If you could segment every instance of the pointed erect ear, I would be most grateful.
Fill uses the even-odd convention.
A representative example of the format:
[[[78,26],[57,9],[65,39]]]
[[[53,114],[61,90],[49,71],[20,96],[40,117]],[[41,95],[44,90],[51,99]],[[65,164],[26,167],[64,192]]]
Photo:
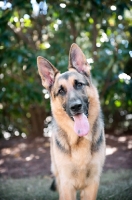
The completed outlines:
[[[37,58],[37,62],[39,74],[41,76],[42,84],[47,90],[51,90],[50,89],[54,83],[55,75],[59,72],[49,61],[44,58],[40,56],[38,57]]]
[[[84,73],[88,75],[90,74],[90,66],[87,62],[87,60],[81,49],[79,48],[77,44],[73,43],[71,46],[69,54],[69,70],[70,68],[74,68],[80,73]]]

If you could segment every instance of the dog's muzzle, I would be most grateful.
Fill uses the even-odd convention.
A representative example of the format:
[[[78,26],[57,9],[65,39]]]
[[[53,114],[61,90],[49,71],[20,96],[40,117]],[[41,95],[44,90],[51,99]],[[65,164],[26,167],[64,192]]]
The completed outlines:
[[[79,114],[83,112],[83,108],[81,100],[78,99],[70,103],[69,108],[71,115],[72,116]]]

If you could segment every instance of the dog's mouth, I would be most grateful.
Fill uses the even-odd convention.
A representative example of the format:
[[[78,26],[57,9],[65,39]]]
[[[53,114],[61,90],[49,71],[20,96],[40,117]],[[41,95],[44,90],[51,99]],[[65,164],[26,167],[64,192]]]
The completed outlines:
[[[88,115],[89,102],[87,103],[86,103],[85,107],[84,107],[79,110],[75,112],[71,111],[73,112],[70,112],[69,109],[66,109],[66,105],[63,105],[64,111],[67,113],[74,123],[74,127],[73,128],[75,132],[79,137],[87,135],[89,133],[90,127],[88,117],[89,113]]]
[[[82,136],[84,136],[88,134],[90,128],[89,123],[89,122],[87,117],[88,116],[83,113],[79,113],[79,114],[72,116],[72,118],[74,121],[74,130],[77,135],[81,137]]]
[[[71,121],[74,121],[74,115],[69,117],[73,120]],[[83,114],[81,112],[76,114],[75,115],[75,116],[78,115]],[[88,119],[88,113],[84,113],[87,117]]]

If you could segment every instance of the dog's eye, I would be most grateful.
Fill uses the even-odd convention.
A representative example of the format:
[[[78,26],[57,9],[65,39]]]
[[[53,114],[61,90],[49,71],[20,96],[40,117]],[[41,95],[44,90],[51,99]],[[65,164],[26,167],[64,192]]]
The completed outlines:
[[[75,84],[76,89],[81,89],[83,85],[83,83],[79,82],[76,81]]]
[[[78,84],[77,82],[77,87],[82,87],[83,84],[79,82]]]
[[[63,95],[61,96],[65,95],[66,92],[65,91],[63,87],[61,87],[58,92],[58,94]]]

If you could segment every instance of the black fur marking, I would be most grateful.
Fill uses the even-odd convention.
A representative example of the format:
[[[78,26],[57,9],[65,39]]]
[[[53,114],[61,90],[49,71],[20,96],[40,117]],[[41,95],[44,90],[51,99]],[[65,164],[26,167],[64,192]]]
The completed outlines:
[[[90,87],[90,86],[89,82],[85,79],[85,85]]]
[[[57,138],[55,140],[57,146],[60,150],[61,151],[66,154],[69,154],[70,152],[70,150],[65,148]]]
[[[89,86],[89,84],[87,80],[85,79],[82,81],[75,80],[74,83],[74,88],[77,90],[82,90],[83,88],[83,86]]]
[[[66,91],[62,85],[61,85],[58,91],[57,96],[59,95],[64,96],[65,96],[66,92]]]
[[[66,72],[62,74],[61,75],[58,79],[59,80],[63,79],[68,80],[70,76],[76,75],[75,74],[75,72],[68,72],[70,71]]]
[[[97,152],[99,149],[103,141],[103,130],[101,130],[101,132],[97,140],[95,141],[93,141],[91,148],[91,152],[94,153],[92,152]]]
[[[69,68],[72,68],[75,69],[78,73],[82,74],[84,76],[89,79],[89,82],[86,80],[86,85],[90,87],[90,83],[91,83],[91,76],[84,71],[81,72],[77,68],[71,65]],[[90,83],[89,83],[90,82]]]
[[[66,111],[66,105],[64,103],[63,106],[64,111]]]
[[[56,185],[56,181],[54,177],[52,184],[51,184],[50,188],[52,191],[56,191],[57,189]]]
[[[87,170],[86,175],[87,178],[90,177],[90,170]]]
[[[79,144],[83,139],[83,137],[78,137],[77,142],[76,144],[79,145]]]
[[[58,71],[57,71],[54,76],[55,79],[56,77],[56,75],[60,72]]]
[[[86,77],[89,78],[89,76],[85,71],[83,72]]]
[[[93,136],[96,134],[98,125],[98,117],[97,117],[93,125],[92,132]]]
[[[63,73],[60,79],[63,79],[68,80],[70,75],[72,75],[68,73],[64,73],[64,75]]]
[[[75,178],[76,177],[78,176],[78,170],[77,169],[73,169],[72,174]]]

